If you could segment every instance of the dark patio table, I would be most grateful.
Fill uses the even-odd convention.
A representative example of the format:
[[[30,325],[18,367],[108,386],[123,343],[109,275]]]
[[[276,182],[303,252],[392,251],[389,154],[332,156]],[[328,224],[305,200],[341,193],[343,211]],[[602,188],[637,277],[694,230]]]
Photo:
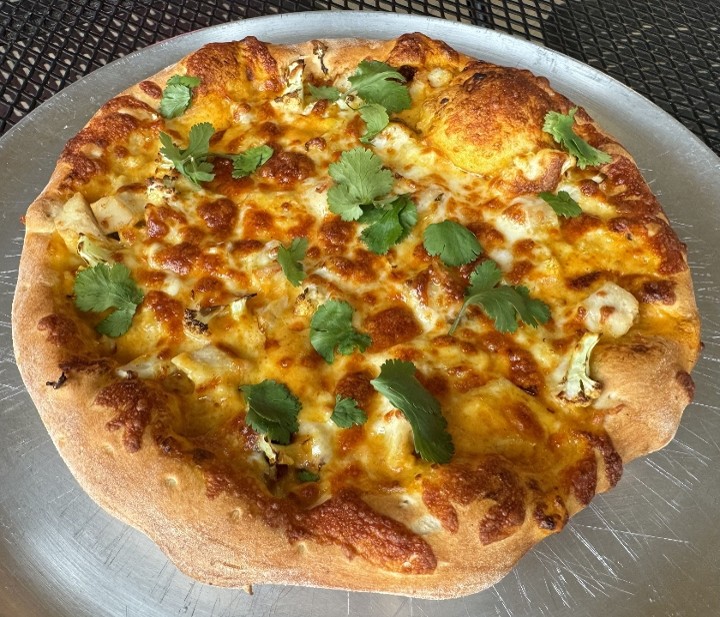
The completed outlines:
[[[7,0],[0,3],[0,134],[5,132],[31,110],[70,83],[118,57],[179,34],[230,21],[273,14],[324,9],[349,9],[390,11],[434,16],[512,33],[571,56],[613,76],[659,105],[703,140],[714,151],[720,154],[720,3],[716,0],[369,0],[171,0],[101,0],[79,1],[53,0]]]

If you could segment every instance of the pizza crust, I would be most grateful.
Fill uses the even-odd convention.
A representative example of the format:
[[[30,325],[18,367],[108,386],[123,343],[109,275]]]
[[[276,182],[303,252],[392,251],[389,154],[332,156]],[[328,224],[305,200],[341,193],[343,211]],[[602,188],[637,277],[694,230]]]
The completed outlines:
[[[428,574],[408,574],[381,569],[346,546],[301,537],[289,539],[284,527],[270,525],[254,505],[225,490],[208,499],[208,475],[182,457],[160,456],[151,425],[143,432],[139,450],[128,454],[122,430],[107,430],[112,413],[96,403],[99,392],[114,381],[113,364],[71,371],[64,386],[54,389],[45,383],[58,377],[60,365],[71,356],[96,356],[103,351],[92,330],[56,291],[66,285],[49,263],[55,219],[78,178],[86,179],[87,171],[77,154],[85,145],[82,139],[70,143],[48,186],[28,210],[26,236],[13,308],[13,338],[18,365],[29,391],[60,454],[87,493],[107,511],[150,536],[183,572],[209,584],[240,587],[258,583],[293,584],[402,594],[427,598],[450,598],[476,592],[499,581],[529,548],[564,525],[566,519],[587,504],[582,488],[567,498],[564,520],[539,522],[537,503],[531,499],[523,506],[524,518],[506,538],[487,544],[478,541],[477,521],[483,520],[496,500],[486,497],[455,505],[459,522],[456,533],[441,532],[442,524],[428,515],[434,532],[419,536],[430,545],[438,565]],[[285,67],[301,55],[315,60],[317,72],[348,74],[366,57],[386,60],[395,66],[429,66],[456,71],[468,65],[442,95],[429,102],[413,120],[427,134],[429,143],[459,167],[480,175],[496,174],[501,167],[505,184],[516,187],[520,175],[512,162],[525,148],[552,147],[552,139],[537,128],[550,108],[566,111],[571,103],[525,71],[503,70],[466,58],[441,43],[410,34],[397,41],[315,41],[299,46],[267,46],[249,39],[239,48],[221,44],[211,45],[147,81],[162,85],[170,75],[185,71],[203,77],[202,89],[225,88],[240,66],[271,89]],[[699,351],[699,323],[688,270],[674,274],[676,302],[666,309],[677,314],[682,327],[661,335],[632,332],[619,340],[602,341],[592,356],[591,375],[604,384],[604,393],[594,408],[624,463],[664,446],[675,433],[683,410],[692,398],[691,370]],[[409,529],[428,509],[417,496],[408,506],[367,496],[366,502]],[[595,448],[592,493],[609,489],[618,478],[609,458]],[[118,125],[109,132],[107,119],[116,109],[106,105],[88,126],[111,141],[123,142],[125,129]],[[145,105],[155,104],[152,88],[137,86],[120,95],[137,99]],[[485,115],[486,96],[497,96],[498,88],[505,103],[492,118]],[[37,324],[52,315],[60,315],[61,325],[50,320],[40,329]],[[532,190],[549,190],[552,176],[539,185]],[[604,135],[587,116],[579,115],[599,135]],[[248,84],[241,84],[232,96],[242,96]],[[189,121],[203,109],[189,109]],[[614,151],[632,160],[618,145]],[[472,79],[477,87],[462,86]],[[496,86],[484,90],[496,78]]]

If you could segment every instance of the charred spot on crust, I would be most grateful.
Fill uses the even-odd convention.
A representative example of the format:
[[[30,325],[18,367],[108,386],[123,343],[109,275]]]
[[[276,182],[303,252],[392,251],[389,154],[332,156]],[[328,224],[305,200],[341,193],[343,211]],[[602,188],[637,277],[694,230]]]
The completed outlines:
[[[418,68],[408,65],[404,65],[396,69],[403,77],[406,81],[406,83],[410,83],[414,78],[417,72]]]
[[[400,35],[387,59],[387,63],[393,66],[401,65],[420,66],[431,66],[457,63],[460,58],[459,53],[443,42],[434,40],[418,32]]]
[[[49,386],[56,390],[62,387],[67,380],[67,375],[62,371],[58,379],[54,381],[47,381],[45,386]]]
[[[162,99],[162,89],[155,83],[146,79],[145,81],[140,82],[139,87],[145,94],[152,98],[157,99]]]
[[[74,346],[77,340],[78,334],[78,328],[74,321],[68,317],[57,313],[53,313],[43,317],[38,321],[37,326],[38,330],[45,333],[47,341],[54,346],[64,348]]]
[[[140,449],[144,432],[151,420],[153,412],[158,412],[163,403],[159,394],[137,378],[116,382],[102,389],[95,399],[94,404],[112,409],[117,415],[106,424],[106,428],[111,431],[123,429],[123,442],[127,450],[132,453]]]
[[[597,479],[597,464],[594,452],[591,451],[586,457],[582,459],[567,470],[566,474],[569,487],[571,492],[581,505],[588,505],[596,493]]]
[[[402,524],[377,512],[361,499],[359,495],[353,491],[345,489],[318,506],[301,514],[297,513],[292,521],[299,529],[308,533],[318,542],[335,544],[341,547],[351,556],[360,555],[370,562],[390,571],[417,574],[433,573],[437,565],[437,560],[429,544]]]
[[[668,280],[658,280],[656,281],[649,281],[644,283],[638,295],[641,302],[646,303],[657,303],[670,306],[674,304],[676,300],[676,296],[674,291],[675,285],[674,281]]]
[[[95,357],[74,356],[62,361],[58,365],[62,372],[69,374],[73,373],[96,374],[106,373],[112,370],[116,364],[112,359],[103,357]]]
[[[603,460],[606,477],[611,487],[615,486],[621,477],[623,470],[622,460],[620,456],[617,452],[609,436],[587,432],[580,432],[579,434],[595,451],[599,452]]]
[[[430,511],[441,523],[446,530],[454,533],[459,528],[457,512],[453,503],[465,506],[477,500],[489,499],[494,502],[478,525],[478,534],[481,543],[485,545],[501,540],[513,534],[525,521],[525,506],[527,495],[517,476],[507,466],[500,457],[490,456],[474,468],[457,464],[449,464],[443,468],[437,481],[423,483],[423,501]]]
[[[690,401],[692,401],[694,397],[695,391],[695,384],[690,374],[683,370],[679,370],[676,374],[675,378],[676,380],[686,392]]]

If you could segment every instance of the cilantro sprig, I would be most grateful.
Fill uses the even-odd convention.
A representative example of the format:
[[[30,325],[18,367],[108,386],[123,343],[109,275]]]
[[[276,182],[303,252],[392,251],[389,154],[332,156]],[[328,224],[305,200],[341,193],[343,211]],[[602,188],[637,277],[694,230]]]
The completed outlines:
[[[232,155],[222,155],[229,159],[233,162],[233,166],[232,177],[237,179],[248,176],[268,161],[273,156],[274,150],[269,146],[264,145],[251,148],[241,153]]]
[[[559,216],[569,218],[578,216],[582,214],[582,210],[578,203],[574,200],[568,192],[564,191],[560,191],[556,194],[549,192],[542,192],[537,195],[546,202],[554,211]]]
[[[573,129],[575,115],[579,108],[573,107],[567,114],[551,111],[546,114],[544,123],[543,130],[548,133],[572,155],[576,157],[579,169],[584,169],[588,166],[595,166],[611,162],[612,158],[609,154],[595,148],[575,133]]]
[[[116,309],[96,325],[96,329],[99,333],[112,337],[119,337],[128,331],[138,305],[142,302],[144,295],[132,278],[130,270],[123,264],[116,263],[111,266],[104,263],[100,263],[90,268],[84,269],[77,274],[74,286],[75,304],[80,311],[95,312],[103,312],[112,308]]]
[[[348,78],[352,86],[350,93],[355,93],[362,98],[365,103],[375,103],[385,108],[388,113],[395,113],[407,109],[411,106],[411,100],[408,89],[404,84],[406,80],[400,73],[388,64],[378,61],[362,61],[353,75]]]
[[[294,238],[288,248],[282,245],[278,248],[277,260],[281,267],[284,274],[293,286],[298,286],[305,276],[304,270],[302,262],[306,254],[308,246],[308,242],[307,238]]]
[[[372,343],[370,336],[355,329],[352,324],[353,309],[350,304],[344,301],[330,300],[318,307],[311,320],[310,327],[310,340],[313,347],[325,360],[330,365],[334,360],[335,350],[344,355],[352,354],[356,348],[363,353]]]
[[[494,261],[488,260],[478,266],[473,272],[470,278],[470,285],[467,289],[463,305],[450,330],[450,334],[454,333],[464,313],[469,305],[474,304],[481,306],[485,313],[494,321],[495,327],[498,331],[511,333],[516,331],[518,327],[518,318],[535,329],[540,323],[546,323],[550,317],[549,307],[541,301],[530,297],[528,288],[521,286],[511,286],[500,283],[502,274]]]
[[[233,165],[232,177],[238,179],[248,176],[268,161],[274,154],[273,149],[267,145],[257,146],[236,154],[211,153],[209,150],[210,140],[215,131],[212,124],[204,122],[192,126],[189,131],[187,148],[182,149],[175,145],[170,135],[161,131],[159,136],[162,146],[160,153],[168,159],[179,172],[197,186],[202,182],[210,181],[214,178],[213,165],[208,159],[212,157],[220,157],[229,159]]]
[[[213,166],[207,159],[209,155],[209,142],[214,132],[214,128],[212,124],[204,122],[192,126],[189,132],[187,149],[180,149],[174,144],[170,135],[160,131],[159,137],[163,147],[160,150],[161,154],[167,158],[179,172],[197,186],[202,182],[214,179]]]
[[[358,221],[369,225],[361,234],[362,239],[371,251],[380,254],[386,254],[389,248],[406,237],[417,221],[417,210],[415,204],[407,195],[389,196],[393,183],[393,173],[383,167],[382,160],[370,150],[362,147],[357,147],[351,150],[343,152],[339,160],[329,166],[329,172],[335,183],[328,191],[327,198],[330,211],[337,214],[345,221]]]
[[[357,95],[362,99],[363,103],[357,110],[366,125],[366,131],[360,138],[363,143],[368,143],[389,124],[389,118],[390,114],[409,109],[411,105],[411,99],[404,76],[390,65],[379,61],[362,61],[349,79],[351,87],[344,95],[347,102],[351,100],[352,95]],[[334,102],[343,98],[343,93],[337,88],[333,86],[315,86],[309,83],[309,92],[314,98],[327,100]]]
[[[462,225],[453,221],[447,220],[442,222],[429,225],[423,235],[423,244],[426,251],[433,256],[439,256],[444,264],[450,266],[460,266],[472,262],[482,253],[482,248],[475,235],[468,229]]]
[[[332,102],[336,102],[343,96],[339,89],[333,86],[315,86],[312,84],[308,84],[309,90],[312,97],[321,100],[327,100]]]
[[[299,429],[298,416],[302,406],[298,398],[294,396],[287,386],[274,380],[265,380],[257,384],[244,385],[239,388],[244,394],[248,407],[245,421],[253,430],[266,435],[272,441],[284,445],[290,444],[291,435]]]
[[[345,398],[338,394],[336,397],[336,403],[330,418],[339,428],[349,428],[354,425],[363,425],[367,420],[366,412],[357,406],[357,401],[352,398]]]
[[[344,221],[351,221],[359,219],[363,214],[363,206],[374,205],[377,200],[389,193],[393,185],[393,176],[391,171],[383,168],[382,160],[370,150],[362,147],[358,147],[343,152],[339,160],[329,166],[329,174],[336,184],[328,190],[327,198],[330,211],[339,215]]]
[[[400,195],[388,204],[379,208],[367,208],[359,219],[360,223],[370,223],[361,233],[361,238],[371,251],[382,255],[386,254],[391,247],[406,238],[412,228],[417,222],[418,218],[416,204],[406,195]]]
[[[359,108],[358,112],[362,119],[366,125],[366,130],[360,139],[361,142],[367,144],[383,130],[389,123],[389,116],[387,110],[382,106],[376,103],[370,103],[364,105]]]
[[[160,101],[159,112],[164,118],[171,119],[179,116],[186,111],[191,102],[192,94],[192,90],[201,83],[200,77],[173,75],[168,80]]]
[[[439,402],[422,385],[415,376],[416,368],[413,363],[399,360],[388,360],[382,365],[379,376],[370,382],[376,390],[388,399],[391,404],[402,411],[412,428],[415,451],[426,461],[438,463],[448,463],[454,454],[454,447],[451,436],[447,431],[447,422],[441,412]]]

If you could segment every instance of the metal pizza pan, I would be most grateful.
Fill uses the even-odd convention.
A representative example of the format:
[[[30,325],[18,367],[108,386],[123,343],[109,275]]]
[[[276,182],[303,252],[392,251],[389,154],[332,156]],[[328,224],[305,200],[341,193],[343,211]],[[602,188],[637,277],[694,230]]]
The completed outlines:
[[[720,506],[720,270],[717,247],[720,239],[720,160],[681,124],[632,90],[592,68],[530,42],[493,31],[434,18],[387,13],[334,11],[275,15],[216,26],[161,42],[103,67],[51,98],[0,139],[0,240],[0,423],[0,617],[221,617],[375,615],[449,617],[470,615],[578,617],[697,616],[720,614],[720,528],[715,519]],[[617,488],[597,498],[562,531],[531,550],[504,580],[484,592],[458,600],[430,601],[386,595],[276,586],[257,586],[253,594],[203,585],[180,573],[148,538],[104,513],[79,487],[56,452],[23,385],[14,362],[10,332],[10,311],[22,241],[21,215],[44,186],[63,146],[107,99],[208,42],[239,39],[249,34],[277,44],[332,37],[390,38],[409,31],[421,31],[475,57],[510,66],[524,67],[549,78],[553,87],[584,107],[633,154],[688,249],[703,326],[704,353],[694,373],[697,386],[695,402],[687,409],[676,438],[665,449],[628,465]]]

